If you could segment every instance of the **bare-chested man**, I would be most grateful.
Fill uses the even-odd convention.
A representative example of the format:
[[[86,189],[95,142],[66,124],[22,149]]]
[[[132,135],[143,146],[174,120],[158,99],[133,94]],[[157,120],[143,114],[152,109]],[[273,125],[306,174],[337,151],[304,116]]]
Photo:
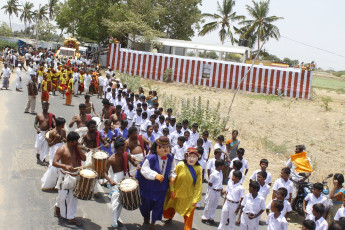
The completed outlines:
[[[82,147],[84,150],[89,151],[93,149],[94,150],[100,148],[100,143],[104,143],[103,144],[106,148],[109,147],[109,143],[106,141],[104,139],[101,134],[97,131],[96,121],[92,120],[90,120],[87,124],[88,131],[84,134],[81,140],[81,145],[86,147]]]
[[[122,112],[122,107],[121,105],[117,105],[115,111],[115,113],[111,115],[109,120],[112,122],[112,129],[116,129],[116,128],[120,127],[122,120],[125,120],[126,119],[126,115],[123,113]]]
[[[82,152],[78,143],[79,138],[80,138],[78,133],[72,131],[68,134],[67,139],[67,143],[58,149],[55,156],[53,160],[53,167],[60,168],[59,173],[59,179],[56,188],[59,189],[57,201],[57,206],[55,210],[56,216],[60,216],[68,220],[69,223],[79,226],[82,224],[75,219],[78,199],[73,195],[73,189],[75,188],[78,171],[74,168],[81,166],[81,161],[86,161],[86,156]]]
[[[59,117],[55,119],[56,125],[54,129],[49,132],[48,143],[49,147],[50,147],[49,151],[50,155],[49,162],[49,166],[47,170],[41,180],[42,185],[41,188],[43,190],[50,190],[55,188],[58,177],[58,169],[52,166],[53,159],[58,148],[60,148],[66,140],[66,133],[64,129],[64,128],[66,121],[63,117]]]
[[[125,152],[125,139],[120,138],[115,141],[114,145],[115,149],[115,153],[107,159],[107,164],[104,172],[104,176],[109,182],[112,187],[110,192],[111,196],[111,206],[110,208],[112,223],[111,222],[112,227],[122,227],[123,225],[118,219],[122,210],[122,206],[120,200],[120,194],[118,189],[118,185],[121,181],[123,179],[127,176],[128,170],[129,162],[140,171],[140,165],[134,161],[134,160],[129,153]],[[109,176],[108,173],[110,166],[114,173],[112,177]]]
[[[103,107],[101,115],[101,121],[103,122],[104,119],[110,119],[111,115],[115,113],[115,108],[112,106],[111,105],[108,99],[103,99],[102,101]]]
[[[86,126],[88,122],[89,121],[90,121],[92,117],[91,116],[86,114],[86,105],[84,104],[80,104],[79,107],[79,114],[74,115],[71,122],[70,121],[69,127],[72,128],[75,122],[77,125],[77,129],[74,131],[77,132],[81,137],[87,132],[87,128]]]
[[[48,143],[45,138],[45,136],[46,132],[50,130],[54,127],[55,127],[55,116],[51,113],[48,112],[49,108],[49,103],[47,102],[43,102],[42,105],[43,112],[36,115],[35,119],[34,128],[36,129],[37,133],[36,137],[35,146],[37,152],[36,157],[39,163],[46,165],[45,159],[49,152],[49,148]]]
[[[85,100],[86,110],[86,114],[90,115],[91,117],[92,115],[92,111],[94,114],[94,115],[98,117],[99,116],[96,111],[92,102],[90,102],[90,95],[86,94],[88,95],[85,95]]]
[[[136,127],[130,127],[128,131],[128,138],[125,142],[125,151],[128,151],[136,162],[142,162],[146,155],[150,154],[149,150],[146,150],[147,154],[145,154],[145,146],[149,145],[149,149],[151,149],[151,145],[152,143],[144,137],[140,135],[138,135],[138,131]],[[133,167],[131,167],[131,172],[133,169]]]

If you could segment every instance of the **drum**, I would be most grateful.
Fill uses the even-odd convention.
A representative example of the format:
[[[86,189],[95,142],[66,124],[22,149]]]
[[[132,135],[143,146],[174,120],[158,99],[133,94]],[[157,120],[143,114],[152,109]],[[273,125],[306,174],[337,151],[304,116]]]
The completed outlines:
[[[48,141],[49,139],[49,135],[50,131],[47,131],[45,134],[45,140]]]
[[[92,154],[92,169],[96,171],[98,175],[99,180],[100,179],[104,178],[104,171],[106,167],[106,162],[109,155],[107,152],[101,151],[97,151]]]
[[[137,180],[133,178],[128,178],[123,180],[122,180],[119,186],[120,195],[120,199],[123,207],[127,210],[134,210],[138,209],[141,205],[141,199],[139,189],[139,185]]]
[[[98,176],[96,171],[89,169],[84,169],[80,171],[78,176],[77,179],[76,185],[74,189],[74,196],[79,199],[85,200],[89,200],[92,198],[95,184],[97,176]]]

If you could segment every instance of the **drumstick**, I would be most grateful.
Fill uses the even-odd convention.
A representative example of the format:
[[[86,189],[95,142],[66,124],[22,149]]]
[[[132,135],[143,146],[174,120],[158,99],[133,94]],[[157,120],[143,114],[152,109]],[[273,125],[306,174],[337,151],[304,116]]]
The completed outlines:
[[[88,164],[88,165],[81,166],[73,168],[75,170],[83,169],[92,167],[92,164]]]

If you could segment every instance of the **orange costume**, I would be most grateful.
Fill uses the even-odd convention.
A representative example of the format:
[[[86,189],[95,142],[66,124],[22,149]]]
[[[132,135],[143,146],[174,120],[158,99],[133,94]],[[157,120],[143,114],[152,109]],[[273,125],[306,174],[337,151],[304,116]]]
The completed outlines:
[[[73,93],[73,78],[70,78],[68,82],[68,85],[66,93],[66,102],[65,104],[67,105],[71,105]]]
[[[47,84],[48,92],[51,92],[52,90],[52,76],[51,76],[52,74],[50,69],[49,67],[46,74],[47,78]]]
[[[78,89],[80,92],[80,93],[84,92],[84,77],[85,75],[83,71],[81,71],[80,74],[80,81]]]
[[[56,73],[55,69],[54,71],[53,69],[51,74],[52,84],[52,90],[55,91],[57,90],[59,77],[59,73]]]
[[[49,100],[48,84],[47,78],[45,78],[42,82],[42,90],[41,99],[42,103],[44,101],[48,102]]]

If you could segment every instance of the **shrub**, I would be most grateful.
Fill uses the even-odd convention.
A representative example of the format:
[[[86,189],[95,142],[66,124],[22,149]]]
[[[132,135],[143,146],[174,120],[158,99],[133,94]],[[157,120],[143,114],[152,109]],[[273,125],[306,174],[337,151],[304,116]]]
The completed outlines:
[[[170,83],[172,82],[172,70],[173,69],[169,68],[165,70],[163,74],[163,82]]]
[[[325,97],[321,97],[322,104],[321,107],[322,107],[326,110],[324,111],[330,111],[331,109],[329,105],[330,104],[328,103],[333,101],[331,97],[327,96]]]

